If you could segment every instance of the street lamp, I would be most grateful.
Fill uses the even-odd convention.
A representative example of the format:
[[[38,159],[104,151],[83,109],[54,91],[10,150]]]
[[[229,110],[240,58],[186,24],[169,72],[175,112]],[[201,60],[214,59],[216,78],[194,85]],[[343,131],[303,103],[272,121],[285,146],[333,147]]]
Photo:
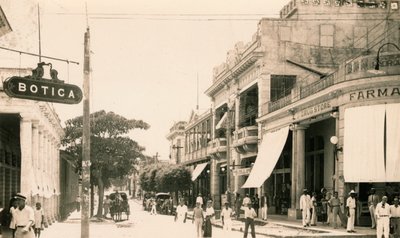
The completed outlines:
[[[379,70],[380,65],[379,56],[380,52],[383,47],[387,45],[391,45],[395,47],[398,51],[400,51],[400,47],[393,43],[389,43],[391,42],[387,43],[386,43],[379,47],[377,54],[375,69],[375,70]]]
[[[343,150],[343,148],[342,147],[338,147],[338,145],[337,145],[339,140],[337,136],[333,136],[330,138],[330,142],[334,145],[334,156],[337,161],[338,159],[338,155],[337,157],[338,152],[342,152]]]

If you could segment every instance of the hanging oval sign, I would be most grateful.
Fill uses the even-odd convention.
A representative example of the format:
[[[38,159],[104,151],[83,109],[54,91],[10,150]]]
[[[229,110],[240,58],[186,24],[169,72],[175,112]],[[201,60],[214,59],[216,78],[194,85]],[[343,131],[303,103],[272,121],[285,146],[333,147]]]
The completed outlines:
[[[58,82],[54,82],[53,80],[41,79],[40,80],[23,77],[14,76],[7,79],[3,83],[3,88],[8,96],[17,98],[34,100],[51,102],[69,104],[78,104],[82,99],[82,92],[80,88],[75,85],[62,83]]]

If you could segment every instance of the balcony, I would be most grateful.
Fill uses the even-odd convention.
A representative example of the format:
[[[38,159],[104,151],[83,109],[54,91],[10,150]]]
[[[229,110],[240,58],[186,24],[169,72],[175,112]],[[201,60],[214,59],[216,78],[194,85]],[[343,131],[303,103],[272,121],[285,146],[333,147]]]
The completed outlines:
[[[225,138],[216,138],[208,143],[209,153],[210,155],[214,156],[219,159],[225,158],[226,153],[227,149],[227,142]]]
[[[376,63],[376,54],[374,54],[363,56],[350,60],[344,64],[341,65],[337,71],[319,80],[304,86],[298,86],[292,89],[291,94],[288,95],[273,102],[269,102],[262,105],[262,116],[275,111],[279,110],[305,98],[320,94],[325,90],[326,94],[331,96],[335,96],[332,91],[339,90],[346,86],[341,86],[342,83],[350,81],[364,80],[366,84],[374,77],[382,77],[396,75],[400,74],[400,52],[385,52],[380,55],[380,61],[381,71],[374,70]],[[329,88],[335,88],[330,91]]]
[[[256,126],[247,126],[249,127],[244,127],[234,132],[234,137],[233,146],[238,153],[244,154],[250,152],[256,152],[257,150],[258,136],[258,127]]]

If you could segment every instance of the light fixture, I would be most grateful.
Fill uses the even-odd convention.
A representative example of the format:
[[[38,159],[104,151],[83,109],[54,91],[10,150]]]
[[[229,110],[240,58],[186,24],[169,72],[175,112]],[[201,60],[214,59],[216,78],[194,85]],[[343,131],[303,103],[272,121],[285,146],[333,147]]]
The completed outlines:
[[[391,45],[395,47],[398,51],[400,51],[400,47],[393,43],[387,42],[389,43],[386,43],[379,47],[377,54],[375,69],[375,70],[379,70],[380,65],[379,56],[380,52],[383,47],[387,45]]]
[[[334,145],[334,151],[333,151],[335,159],[338,160],[338,156],[337,156],[339,151],[342,152],[343,150],[343,148],[342,147],[338,147],[338,145],[337,145],[339,141],[338,137],[337,136],[333,136],[330,138],[330,142]]]

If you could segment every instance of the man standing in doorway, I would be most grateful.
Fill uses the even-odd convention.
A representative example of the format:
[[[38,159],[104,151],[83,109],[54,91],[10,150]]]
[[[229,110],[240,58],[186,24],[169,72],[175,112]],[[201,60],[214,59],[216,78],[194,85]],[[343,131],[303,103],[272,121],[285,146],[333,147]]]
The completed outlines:
[[[309,226],[310,221],[310,217],[311,199],[309,194],[308,196],[308,191],[307,189],[303,189],[303,193],[300,197],[300,209],[302,213],[302,221],[303,227]]]
[[[370,190],[370,194],[368,197],[368,204],[371,220],[372,223],[371,228],[372,229],[376,228],[375,211],[376,207],[379,202],[379,198],[378,195],[374,194],[376,193],[375,188],[371,188]]]
[[[355,217],[356,201],[355,196],[356,194],[354,190],[351,190],[350,193],[350,197],[347,198],[346,202],[347,218],[348,216],[347,227],[347,232],[352,233],[350,232],[355,232],[354,229]]]
[[[381,202],[377,204],[375,211],[375,213],[377,221],[377,238],[381,238],[383,233],[385,238],[389,238],[389,231],[390,211],[390,206],[387,202],[387,197],[383,196]]]

